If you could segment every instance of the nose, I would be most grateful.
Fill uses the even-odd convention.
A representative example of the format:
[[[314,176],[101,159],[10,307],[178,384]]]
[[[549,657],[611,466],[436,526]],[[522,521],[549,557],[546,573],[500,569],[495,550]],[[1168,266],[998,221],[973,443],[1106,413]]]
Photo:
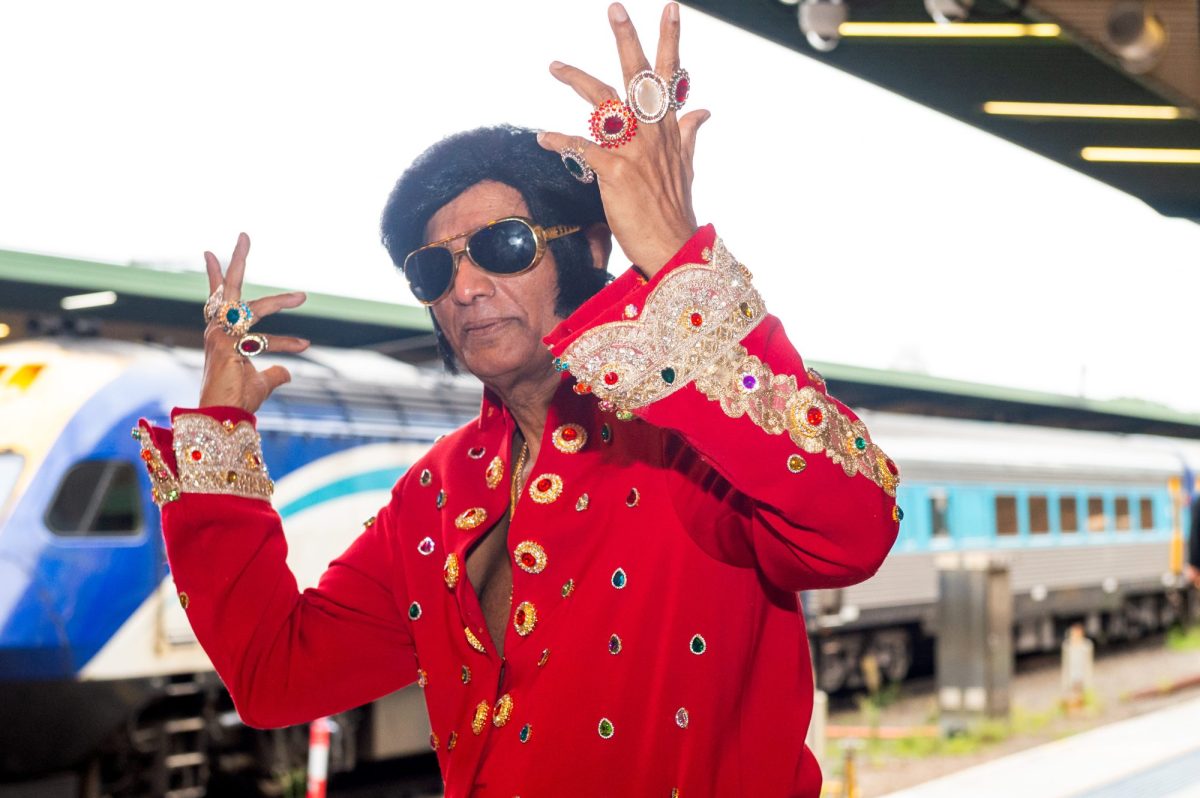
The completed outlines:
[[[476,265],[465,251],[456,254],[457,268],[451,292],[455,302],[466,305],[481,297],[486,297],[494,295],[494,285],[491,275]]]

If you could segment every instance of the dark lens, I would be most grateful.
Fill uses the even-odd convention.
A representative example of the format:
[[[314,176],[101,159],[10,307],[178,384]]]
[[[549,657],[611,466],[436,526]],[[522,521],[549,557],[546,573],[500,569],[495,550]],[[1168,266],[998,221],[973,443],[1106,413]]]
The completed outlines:
[[[475,263],[488,271],[499,274],[513,274],[527,268],[533,263],[536,253],[536,242],[532,229],[525,223],[515,220],[509,220],[494,224],[475,233],[468,242],[468,252]]]
[[[441,246],[419,250],[410,254],[405,263],[404,272],[413,293],[419,301],[432,302],[441,296],[449,286],[453,269],[453,256],[449,250]]]

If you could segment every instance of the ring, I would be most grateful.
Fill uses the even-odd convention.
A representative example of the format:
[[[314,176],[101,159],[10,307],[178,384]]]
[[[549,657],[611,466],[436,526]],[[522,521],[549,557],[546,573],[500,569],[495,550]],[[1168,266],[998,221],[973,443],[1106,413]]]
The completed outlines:
[[[670,83],[670,88],[669,92],[671,109],[675,110],[679,110],[685,105],[690,94],[690,78],[687,70],[678,67],[673,74]]]
[[[244,335],[249,331],[254,317],[253,313],[247,304],[241,301],[230,301],[222,304],[218,310],[217,317],[225,333],[233,337],[239,337]]]
[[[604,148],[617,148],[630,141],[637,132],[637,119],[627,105],[616,99],[609,99],[598,105],[593,112],[590,119],[590,125],[593,138]]]
[[[639,122],[646,124],[653,124],[662,120],[671,107],[669,100],[669,87],[663,78],[651,70],[643,70],[631,78],[628,85],[628,105]]]
[[[224,287],[223,282],[209,297],[204,306],[204,319],[206,323],[210,323],[216,315],[220,307],[224,301],[223,291]]]
[[[582,183],[592,183],[595,178],[595,173],[579,150],[569,147],[560,151],[560,156],[567,171],[577,180]]]
[[[252,358],[264,352],[268,349],[268,339],[263,335],[251,333],[243,336],[236,342],[236,349],[243,357]]]

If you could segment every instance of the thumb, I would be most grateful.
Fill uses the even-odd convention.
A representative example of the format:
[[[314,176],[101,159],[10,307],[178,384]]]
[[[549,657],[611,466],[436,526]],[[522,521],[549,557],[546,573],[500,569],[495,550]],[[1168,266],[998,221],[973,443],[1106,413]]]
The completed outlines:
[[[274,365],[262,371],[262,376],[266,384],[268,395],[280,386],[291,381],[291,377],[290,373],[285,367],[278,365]]]
[[[681,146],[686,162],[690,168],[693,163],[697,132],[701,125],[711,118],[711,113],[704,109],[697,109],[686,114],[678,120],[681,139]]]

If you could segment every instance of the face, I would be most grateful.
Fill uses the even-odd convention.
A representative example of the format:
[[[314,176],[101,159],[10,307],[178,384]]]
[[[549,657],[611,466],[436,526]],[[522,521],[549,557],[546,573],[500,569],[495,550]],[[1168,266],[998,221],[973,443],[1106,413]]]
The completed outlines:
[[[541,340],[562,320],[553,312],[557,296],[557,270],[553,254],[547,249],[541,260],[530,270],[515,276],[496,276],[477,267],[464,252],[460,255],[454,284],[448,294],[431,307],[435,317],[460,364],[487,384],[519,381],[524,376],[544,379],[552,358]],[[494,220],[509,216],[531,217],[526,204],[516,188],[487,180],[471,187],[433,214],[426,227],[425,241],[436,241],[472,231]],[[455,250],[466,246],[463,236],[445,244]]]

